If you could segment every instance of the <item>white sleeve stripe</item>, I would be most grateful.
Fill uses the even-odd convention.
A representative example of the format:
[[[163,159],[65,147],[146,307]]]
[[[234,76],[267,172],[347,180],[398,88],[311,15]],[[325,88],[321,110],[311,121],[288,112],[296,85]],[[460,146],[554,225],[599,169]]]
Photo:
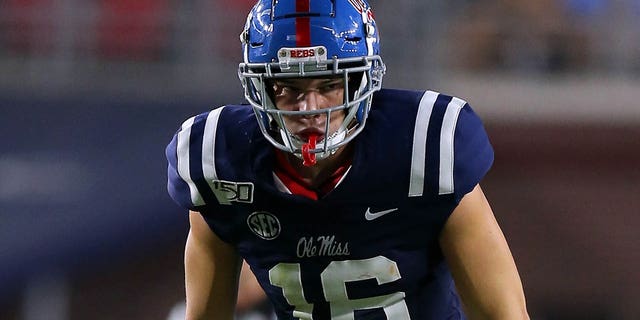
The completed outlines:
[[[180,177],[182,177],[188,185],[190,192],[191,200],[194,206],[204,205],[204,201],[195,184],[191,178],[189,165],[190,165],[189,149],[191,130],[195,117],[191,117],[184,122],[178,135],[177,148],[177,167]]]
[[[454,193],[454,141],[455,131],[459,114],[466,102],[458,98],[454,97],[447,107],[444,117],[441,131],[440,144],[439,193],[441,195]]]
[[[204,177],[213,192],[215,190],[213,184],[214,180],[218,180],[215,164],[215,145],[218,122],[221,112],[224,107],[220,107],[211,111],[208,116],[205,125],[202,146],[202,168]]]
[[[438,95],[438,93],[431,91],[426,91],[420,101],[414,130],[413,143],[409,189],[408,197],[415,197],[422,196],[424,189],[426,154],[426,149],[427,133],[432,111]]]

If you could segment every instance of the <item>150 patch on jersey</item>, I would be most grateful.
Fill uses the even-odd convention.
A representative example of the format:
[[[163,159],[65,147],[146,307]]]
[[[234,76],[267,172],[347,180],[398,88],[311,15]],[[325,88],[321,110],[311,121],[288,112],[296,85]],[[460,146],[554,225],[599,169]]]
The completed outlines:
[[[235,182],[220,180],[214,180],[213,183],[212,188],[215,195],[220,204],[224,204],[228,205],[232,202],[251,203],[253,202],[253,193],[254,187],[253,183],[247,182]]]

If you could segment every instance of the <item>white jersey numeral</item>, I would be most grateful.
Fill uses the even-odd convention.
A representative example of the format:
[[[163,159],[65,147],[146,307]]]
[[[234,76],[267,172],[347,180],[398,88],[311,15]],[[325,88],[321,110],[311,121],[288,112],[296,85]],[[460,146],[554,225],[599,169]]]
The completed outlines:
[[[296,306],[292,316],[302,319],[312,319],[312,315],[313,305],[308,303],[305,299],[301,280],[300,265],[297,263],[280,263],[269,270],[269,278],[272,285],[277,286],[283,289],[283,294],[289,305]]]
[[[332,320],[354,320],[354,311],[367,309],[382,308],[388,319],[410,320],[408,308],[404,299],[405,293],[401,292],[358,299],[349,299],[346,287],[346,282],[354,282],[371,279],[375,279],[380,284],[392,282],[401,278],[397,264],[393,261],[381,255],[373,258],[360,260],[332,261],[320,275],[325,299],[329,302]],[[293,316],[302,319],[312,319],[313,305],[307,302],[304,295],[300,272],[300,265],[296,263],[280,263],[272,268],[269,273],[270,283],[283,289],[283,294],[288,303],[294,307]]]

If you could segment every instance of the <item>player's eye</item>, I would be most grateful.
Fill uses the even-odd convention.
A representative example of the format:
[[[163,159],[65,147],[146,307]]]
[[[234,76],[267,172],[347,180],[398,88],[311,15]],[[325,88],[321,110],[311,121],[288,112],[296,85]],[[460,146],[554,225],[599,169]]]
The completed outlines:
[[[342,81],[333,81],[335,82],[330,82],[325,84],[318,89],[321,91],[326,92],[342,89],[344,86]]]
[[[298,96],[301,91],[300,89],[290,85],[283,83],[275,83],[273,87],[275,95],[278,96]]]

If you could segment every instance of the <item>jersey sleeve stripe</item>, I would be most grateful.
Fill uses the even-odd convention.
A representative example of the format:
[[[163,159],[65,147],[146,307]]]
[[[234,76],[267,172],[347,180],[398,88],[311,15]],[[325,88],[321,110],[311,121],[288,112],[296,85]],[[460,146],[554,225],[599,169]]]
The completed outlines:
[[[414,130],[411,164],[409,188],[408,197],[415,197],[422,196],[424,189],[425,170],[426,152],[427,130],[430,120],[432,110],[438,96],[438,93],[431,91],[426,91],[421,98],[418,109],[416,122]]]
[[[214,181],[218,179],[215,164],[215,144],[217,128],[220,115],[224,106],[209,112],[192,117],[186,120],[182,125],[180,130],[177,135],[176,151],[177,161],[177,171],[179,176],[188,186],[192,205],[198,207],[215,200],[214,185]]]
[[[458,117],[462,108],[463,108],[466,103],[465,101],[454,97],[448,105],[443,120],[440,141],[440,156],[439,185],[439,195],[454,193],[454,136]]]
[[[202,147],[202,166],[204,177],[212,191],[216,189],[213,187],[214,180],[218,180],[218,177],[215,164],[215,143],[217,134],[217,130],[219,118],[224,106],[210,112],[207,118],[204,130],[204,137]]]
[[[207,126],[207,121],[211,112],[207,112],[197,116],[191,128],[190,149],[189,151],[190,155],[190,170],[191,178],[195,184],[203,200],[204,204],[211,202],[215,197],[203,169],[203,153],[205,146],[213,142],[207,141],[206,142],[204,134]]]
[[[180,132],[176,135],[178,139],[177,144],[177,169],[180,176],[189,186],[191,201],[194,206],[204,205],[204,201],[193,180],[191,177],[190,162],[190,148],[191,129],[195,119],[195,117],[191,117],[182,124]]]

